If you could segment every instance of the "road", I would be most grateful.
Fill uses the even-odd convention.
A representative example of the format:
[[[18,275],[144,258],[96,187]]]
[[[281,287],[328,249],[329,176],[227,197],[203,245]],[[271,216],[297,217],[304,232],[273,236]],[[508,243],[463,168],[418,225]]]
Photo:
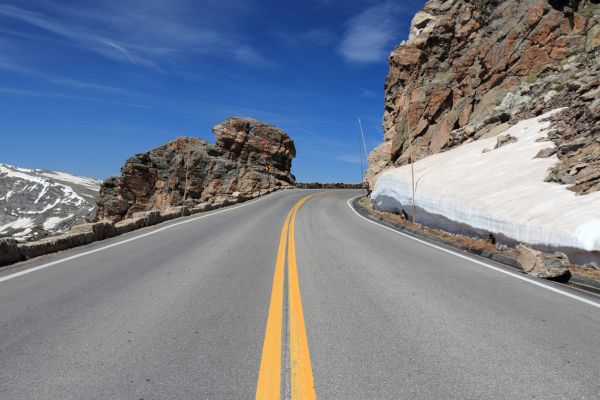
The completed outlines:
[[[340,399],[600,399],[600,311],[598,299],[568,289],[550,290],[558,285],[539,286],[396,233],[361,218],[346,203],[360,192],[342,190],[319,193],[298,190],[279,192],[253,202],[168,223],[0,270],[0,399],[249,399],[253,398]]]

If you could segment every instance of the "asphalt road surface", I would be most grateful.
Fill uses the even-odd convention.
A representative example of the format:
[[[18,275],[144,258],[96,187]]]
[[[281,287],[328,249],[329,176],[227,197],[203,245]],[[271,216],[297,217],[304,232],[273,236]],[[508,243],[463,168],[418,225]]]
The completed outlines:
[[[0,399],[278,399],[600,399],[600,299],[539,280],[525,280],[404,236],[359,217],[346,202],[361,192],[341,190],[319,193],[296,190],[277,193],[243,205],[189,217],[0,270]]]

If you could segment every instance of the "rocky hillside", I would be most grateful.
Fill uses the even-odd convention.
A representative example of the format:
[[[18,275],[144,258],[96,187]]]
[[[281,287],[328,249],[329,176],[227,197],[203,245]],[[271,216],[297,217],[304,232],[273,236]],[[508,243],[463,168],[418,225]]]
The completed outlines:
[[[20,240],[31,240],[66,232],[70,227],[93,217],[96,211],[95,198],[98,192],[101,181],[76,176],[69,174],[38,169],[26,169],[0,164],[0,236],[11,237]]]
[[[555,130],[547,136],[553,143],[538,157],[552,157],[555,153],[559,160],[548,172],[546,180],[570,185],[569,189],[583,195],[600,190],[600,7],[599,0],[490,0],[454,1],[429,0],[422,11],[414,17],[409,38],[393,50],[390,56],[390,67],[385,86],[384,142],[370,154],[367,178],[372,188],[382,170],[409,163],[411,142],[414,160],[450,149],[466,142],[496,135],[519,121],[561,107],[569,107],[553,117]]]
[[[181,205],[193,206],[200,203],[210,203],[214,206],[239,202],[282,188],[294,187],[295,179],[290,170],[295,151],[294,143],[286,133],[277,128],[253,119],[243,118],[231,118],[212,128],[216,141],[215,145],[196,138],[182,137],[145,153],[139,154],[127,160],[118,177],[109,178],[102,184],[97,202],[98,208],[97,219],[118,221],[140,211],[162,210]]]

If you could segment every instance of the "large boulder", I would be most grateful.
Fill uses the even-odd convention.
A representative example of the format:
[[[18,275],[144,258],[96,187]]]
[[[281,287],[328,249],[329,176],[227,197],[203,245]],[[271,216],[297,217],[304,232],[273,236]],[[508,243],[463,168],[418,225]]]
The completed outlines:
[[[532,276],[551,280],[566,281],[570,280],[570,262],[566,254],[559,252],[549,254],[538,251],[521,244],[517,246],[517,262],[523,271]]]
[[[191,208],[198,204],[209,203],[214,206],[234,203],[253,198],[276,189],[293,187],[295,179],[291,172],[291,164],[296,152],[293,141],[284,131],[256,120],[247,118],[231,118],[212,128],[217,144],[210,144],[202,139],[183,137],[128,159],[122,168],[120,176],[107,179],[102,185],[97,199],[98,211],[96,218],[116,221],[132,217],[135,213],[156,210],[172,216],[172,208],[185,205]]]

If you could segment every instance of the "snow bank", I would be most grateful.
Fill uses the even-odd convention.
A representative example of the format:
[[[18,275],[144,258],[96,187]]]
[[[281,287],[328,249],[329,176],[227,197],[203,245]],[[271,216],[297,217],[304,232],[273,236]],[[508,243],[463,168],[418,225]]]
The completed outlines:
[[[483,149],[493,149],[497,138],[481,139],[418,161],[414,165],[416,187],[415,200],[418,208],[432,215],[439,215],[459,224],[502,235],[520,242],[547,246],[568,247],[590,251],[600,251],[600,192],[578,197],[562,185],[544,182],[548,169],[558,161],[556,156],[543,159],[533,159],[540,149],[554,146],[551,141],[535,142],[544,136],[550,124],[545,120],[558,109],[539,117],[522,121],[503,133],[518,137],[518,141],[484,153]],[[410,215],[412,202],[411,171],[408,165],[385,171],[380,177],[371,196],[376,208],[387,211],[403,209]]]

